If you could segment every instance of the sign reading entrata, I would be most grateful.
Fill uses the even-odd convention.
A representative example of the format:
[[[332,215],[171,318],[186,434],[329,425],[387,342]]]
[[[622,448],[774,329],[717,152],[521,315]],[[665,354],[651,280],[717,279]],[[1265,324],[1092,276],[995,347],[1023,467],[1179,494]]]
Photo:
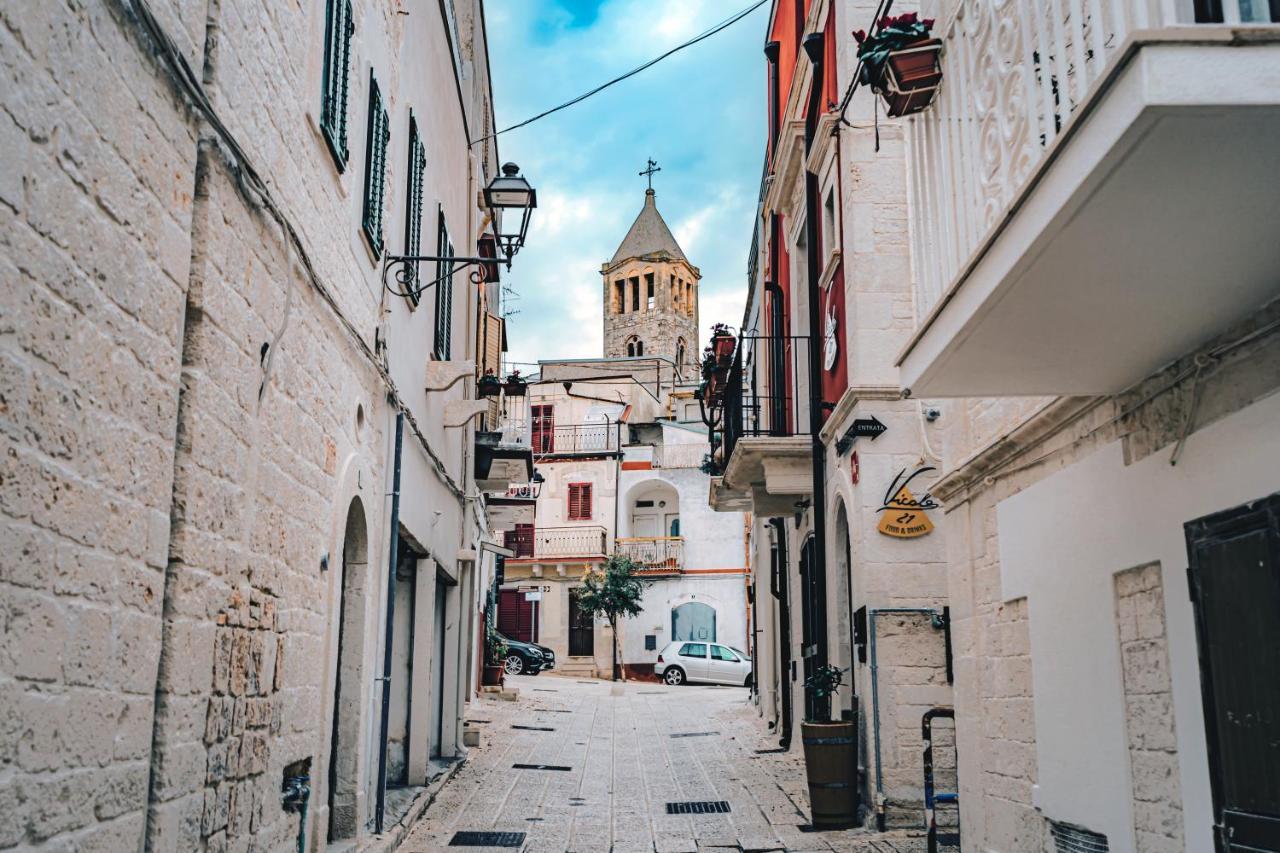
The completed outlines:
[[[874,416],[866,419],[856,419],[842,437],[838,441],[836,446],[837,452],[843,454],[850,449],[857,438],[864,437],[869,438],[873,441],[881,434],[887,431],[888,427]]]
[[[905,468],[897,475],[885,494],[884,501],[879,511],[882,515],[877,528],[880,533],[897,538],[915,538],[932,532],[934,526],[926,514],[926,510],[938,508],[938,504],[927,491],[917,499],[909,489],[909,483],[920,475],[936,470],[931,465],[916,468],[909,476]]]

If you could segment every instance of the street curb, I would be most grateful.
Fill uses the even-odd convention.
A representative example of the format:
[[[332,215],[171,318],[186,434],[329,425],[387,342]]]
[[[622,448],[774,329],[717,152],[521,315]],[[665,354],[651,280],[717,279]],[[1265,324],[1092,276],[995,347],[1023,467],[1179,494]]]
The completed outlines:
[[[466,764],[468,759],[464,756],[449,765],[429,783],[425,790],[420,793],[396,824],[386,829],[382,835],[372,837],[358,847],[359,853],[394,853],[403,842],[418,819],[434,801],[439,793],[460,768]]]

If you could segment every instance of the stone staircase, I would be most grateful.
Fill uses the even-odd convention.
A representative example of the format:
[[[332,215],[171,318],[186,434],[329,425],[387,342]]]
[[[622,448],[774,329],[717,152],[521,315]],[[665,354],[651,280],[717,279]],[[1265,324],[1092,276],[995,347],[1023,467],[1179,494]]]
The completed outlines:
[[[593,657],[583,656],[576,657],[565,657],[558,660],[554,672],[560,675],[591,678],[596,677],[595,663]]]

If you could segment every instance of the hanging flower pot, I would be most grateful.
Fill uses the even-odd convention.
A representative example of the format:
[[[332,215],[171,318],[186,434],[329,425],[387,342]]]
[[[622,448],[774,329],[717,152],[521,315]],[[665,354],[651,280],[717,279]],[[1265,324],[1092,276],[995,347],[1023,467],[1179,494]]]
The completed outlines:
[[[505,392],[507,396],[525,396],[527,388],[527,380],[520,376],[519,371],[514,371],[506,377],[504,385]]]
[[[858,31],[853,34],[859,45],[858,56],[862,64],[862,82],[868,85],[884,99],[888,116],[897,117],[921,111],[933,102],[943,76],[940,61],[942,42],[929,36],[934,20],[919,18],[915,12],[896,16],[886,16],[870,34]]]
[[[491,373],[487,373],[481,376],[477,383],[477,395],[480,397],[493,397],[498,396],[503,387],[502,381],[496,376]]]
[[[711,349],[718,361],[727,365],[731,362],[736,340],[729,327],[724,324],[717,323],[713,327],[713,333],[711,343]]]

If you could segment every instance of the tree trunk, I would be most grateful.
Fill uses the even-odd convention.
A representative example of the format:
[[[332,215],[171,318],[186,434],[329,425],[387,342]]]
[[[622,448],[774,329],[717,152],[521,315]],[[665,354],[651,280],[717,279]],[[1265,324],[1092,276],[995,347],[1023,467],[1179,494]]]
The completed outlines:
[[[616,617],[610,617],[611,630],[612,662],[612,680],[617,681],[619,677],[618,646],[618,642],[616,626]]]

